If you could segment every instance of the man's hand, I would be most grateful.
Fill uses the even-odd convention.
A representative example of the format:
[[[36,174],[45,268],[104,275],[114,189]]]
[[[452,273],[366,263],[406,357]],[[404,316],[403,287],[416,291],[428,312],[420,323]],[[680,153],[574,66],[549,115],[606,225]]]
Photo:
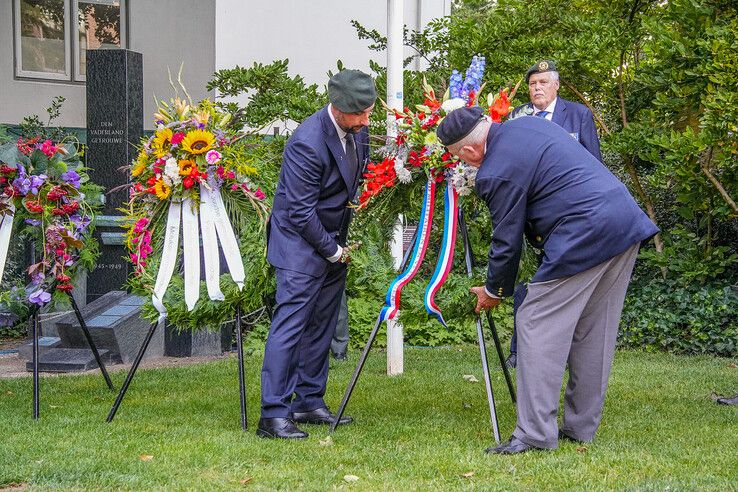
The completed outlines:
[[[469,291],[477,296],[477,300],[475,310],[476,313],[479,313],[483,310],[488,310],[492,309],[496,307],[501,303],[501,299],[488,296],[484,286],[480,286],[476,287],[472,287]]]
[[[341,256],[338,261],[342,263],[347,264],[351,262],[351,254],[354,250],[358,249],[361,245],[361,241],[357,242],[351,243],[344,247],[343,246],[343,251]]]

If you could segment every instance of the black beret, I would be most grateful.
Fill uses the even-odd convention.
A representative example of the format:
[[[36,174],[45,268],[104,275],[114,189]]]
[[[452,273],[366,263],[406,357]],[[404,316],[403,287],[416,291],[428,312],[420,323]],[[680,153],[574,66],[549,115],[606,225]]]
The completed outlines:
[[[374,81],[369,75],[358,70],[342,70],[329,79],[328,88],[329,99],[332,105],[342,112],[347,113],[357,113],[365,110],[374,104],[377,96]]]
[[[452,145],[460,141],[470,133],[484,118],[482,107],[476,106],[470,108],[466,107],[454,110],[447,114],[437,129],[437,135],[439,139],[444,146]]]
[[[529,81],[529,79],[532,74],[552,71],[556,71],[555,63],[551,60],[542,60],[534,65],[527,71],[525,79],[527,84]]]

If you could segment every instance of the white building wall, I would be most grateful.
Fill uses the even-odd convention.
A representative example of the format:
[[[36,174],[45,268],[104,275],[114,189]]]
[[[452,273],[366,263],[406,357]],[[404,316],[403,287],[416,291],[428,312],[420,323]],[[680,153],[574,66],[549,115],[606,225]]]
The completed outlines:
[[[235,66],[249,67],[255,62],[266,64],[278,59],[289,59],[289,74],[302,76],[308,84],[315,83],[322,87],[327,84],[327,71],[336,71],[336,61],[340,59],[346,68],[360,69],[369,72],[369,60],[374,60],[384,66],[387,53],[368,50],[368,40],[360,40],[350,21],[356,20],[368,29],[375,29],[386,36],[387,0],[278,0],[272,1],[242,0],[216,0],[216,69],[231,68]],[[416,30],[435,18],[450,14],[451,0],[404,0],[405,24],[411,29]],[[406,56],[413,54],[412,50],[406,49]]]

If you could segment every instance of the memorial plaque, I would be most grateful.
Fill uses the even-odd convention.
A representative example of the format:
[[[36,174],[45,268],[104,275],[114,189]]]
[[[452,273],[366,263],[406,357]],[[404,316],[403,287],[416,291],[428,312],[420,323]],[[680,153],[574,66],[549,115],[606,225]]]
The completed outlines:
[[[129,274],[129,263],[123,259],[126,253],[122,240],[122,230],[119,226],[121,215],[117,210],[127,202],[129,173],[118,168],[129,165],[138,153],[136,147],[143,134],[143,100],[142,55],[129,50],[115,49],[100,49],[87,51],[87,142],[86,161],[91,180],[105,188],[105,203],[102,217],[97,218],[96,235],[100,243],[100,255],[96,269],[88,274],[87,289],[88,303],[108,292],[122,288]]]

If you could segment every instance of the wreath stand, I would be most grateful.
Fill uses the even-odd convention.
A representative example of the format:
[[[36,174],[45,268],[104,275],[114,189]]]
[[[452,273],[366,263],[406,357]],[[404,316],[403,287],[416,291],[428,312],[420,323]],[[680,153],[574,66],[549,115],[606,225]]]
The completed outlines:
[[[235,327],[237,343],[238,361],[238,371],[240,396],[241,426],[245,432],[247,428],[246,395],[243,350],[242,321],[242,314],[240,306],[236,308],[235,319]],[[120,391],[106,419],[107,422],[112,422],[127,391],[134,377],[139,365],[156,330],[159,324],[157,320],[152,323],[132,366]]]
[[[500,444],[500,434],[493,389],[491,383],[484,332],[481,317],[477,313],[476,318],[477,334],[488,402],[495,441]],[[329,433],[334,432],[343,414],[363,368],[368,355],[378,333],[381,323],[381,314],[380,314],[370,334],[366,344],[333,422],[330,427]],[[497,353],[505,378],[510,395],[512,403],[516,404],[515,390],[507,367],[496,327],[488,312],[487,321],[492,334]],[[459,206],[458,221],[462,235],[465,253],[465,260],[468,278],[472,276],[473,255],[468,236],[468,232],[464,217],[462,208]],[[406,253],[398,270],[403,271],[409,259],[411,247]]]
[[[33,343],[32,350],[33,380],[33,419],[38,420],[40,415],[39,363],[39,329],[40,323],[38,317],[40,307],[36,305],[32,308],[31,319]],[[115,391],[115,389],[87,326],[74,298],[70,293],[67,293],[79,324],[94,356],[108,387],[111,391]],[[51,286],[51,290],[55,289],[56,281]]]

